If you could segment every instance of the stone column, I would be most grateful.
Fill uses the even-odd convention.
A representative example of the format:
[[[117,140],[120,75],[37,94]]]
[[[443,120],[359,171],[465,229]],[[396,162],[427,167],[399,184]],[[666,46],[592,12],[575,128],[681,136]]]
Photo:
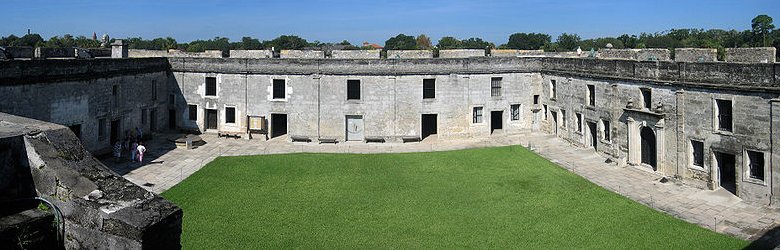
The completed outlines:
[[[112,48],[112,58],[127,58],[128,56],[128,45],[126,41],[122,40],[115,40],[115,42],[111,44]]]
[[[638,136],[639,132],[638,130],[639,126],[637,121],[631,117],[628,117],[627,119],[628,131],[627,129],[628,137],[628,163],[632,165],[638,165],[640,162],[641,156],[640,148],[640,144]]]
[[[665,157],[666,153],[665,148],[665,128],[664,130],[665,123],[665,119],[661,119],[655,124],[656,148],[656,171],[659,171],[665,175],[667,175],[669,166],[666,166],[665,161]]]

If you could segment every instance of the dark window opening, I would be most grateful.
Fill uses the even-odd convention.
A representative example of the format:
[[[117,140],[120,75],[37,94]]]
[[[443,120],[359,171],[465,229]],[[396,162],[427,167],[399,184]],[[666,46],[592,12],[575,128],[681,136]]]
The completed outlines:
[[[604,132],[604,140],[608,141],[612,140],[610,138],[610,122],[606,120],[603,120]]]
[[[732,131],[733,128],[732,123],[732,102],[729,100],[716,100],[718,112],[718,129],[722,131]]]
[[[171,94],[169,94],[168,104],[172,107],[175,106],[175,95]]]
[[[98,140],[101,141],[105,140],[106,134],[106,119],[104,118],[102,118],[98,120]]]
[[[539,104],[539,95],[534,95],[533,98],[533,104]]]
[[[235,123],[236,118],[235,109],[234,107],[226,107],[225,112],[225,119],[226,123]]]
[[[566,128],[566,111],[564,110],[560,110],[561,114],[561,127]]]
[[[704,166],[704,147],[703,142],[699,141],[692,140],[691,142],[692,148],[692,156],[693,154],[692,164],[693,166],[702,167]]]
[[[510,105],[511,119],[512,121],[520,120],[520,106],[522,105],[516,104],[512,104],[514,105]]]
[[[195,121],[197,120],[197,116],[198,110],[197,105],[188,105],[189,120],[191,121]]]
[[[557,84],[556,80],[552,80],[550,81],[551,85],[551,98],[556,99],[557,97]]]
[[[157,100],[157,86],[156,81],[152,81],[151,84],[152,96],[152,100]]]
[[[205,95],[208,96],[216,96],[217,94],[217,84],[216,77],[206,77],[206,91]]]
[[[546,121],[548,118],[548,108],[546,104],[544,106],[543,104],[544,118]]]
[[[481,107],[474,107],[473,110],[473,123],[482,123],[482,119],[483,113],[482,115],[483,108]]]
[[[647,88],[642,88],[641,91],[642,96],[643,100],[643,104],[645,109],[652,109],[652,94],[651,89]]]
[[[67,127],[74,133],[77,138],[81,139],[81,124],[74,124],[76,125],[71,125]]]
[[[273,99],[285,99],[286,95],[285,90],[286,90],[285,85],[285,80],[283,79],[274,79],[272,89],[273,87],[273,94],[272,92]]]
[[[435,79],[423,79],[423,97],[424,99],[435,98]]]
[[[360,80],[347,80],[347,99],[350,100],[359,100],[361,97]]]
[[[113,85],[112,88],[112,94],[113,96],[117,96],[118,94],[118,87],[120,86],[116,85]]]
[[[578,113],[576,113],[577,125],[576,123],[577,127],[577,131],[579,132],[582,132],[582,114]]]
[[[764,179],[764,153],[760,152],[752,151],[747,151],[748,158],[749,162],[749,174],[750,178],[757,179],[763,181]]]
[[[500,97],[501,95],[501,84],[502,78],[500,77],[494,77],[492,78],[491,79],[491,96],[494,97]]]
[[[595,86],[593,85],[587,85],[588,91],[588,105],[593,106],[595,106]]]
[[[148,120],[148,116],[147,114],[148,110],[146,109],[142,109],[141,112],[141,123],[145,125],[146,123],[147,125]]]

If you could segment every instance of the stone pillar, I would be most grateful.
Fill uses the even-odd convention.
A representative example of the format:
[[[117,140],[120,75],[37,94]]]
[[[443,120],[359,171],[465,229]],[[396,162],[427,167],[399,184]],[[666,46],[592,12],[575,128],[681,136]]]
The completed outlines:
[[[685,138],[685,128],[684,124],[685,120],[684,114],[685,102],[685,94],[684,90],[679,90],[675,93],[676,99],[676,120],[677,124],[675,134],[676,132],[676,146],[677,144],[676,151],[677,152],[676,159],[676,166],[675,177],[681,179],[682,179],[687,165],[687,141]]]
[[[631,165],[639,165],[640,163],[641,152],[639,138],[638,139],[639,132],[638,130],[639,126],[636,120],[628,116],[627,120],[628,130],[627,129],[628,137],[628,163]]]
[[[658,171],[665,175],[668,175],[668,170],[669,166],[666,166],[665,161],[666,150],[665,145],[665,128],[664,130],[665,123],[665,119],[661,119],[655,124],[656,148],[656,171]]]
[[[778,206],[780,199],[780,131],[777,130],[780,129],[780,99],[776,98],[771,100],[770,101],[770,114],[771,128],[770,133],[771,157],[769,161],[770,166],[769,171],[770,178],[768,178],[771,189],[771,196],[770,205],[774,206]]]
[[[128,56],[128,45],[126,41],[122,40],[115,40],[115,42],[111,44],[112,48],[112,58],[127,58]]]
[[[45,55],[42,47],[36,47],[34,51],[34,57],[32,58],[39,59],[45,59]]]

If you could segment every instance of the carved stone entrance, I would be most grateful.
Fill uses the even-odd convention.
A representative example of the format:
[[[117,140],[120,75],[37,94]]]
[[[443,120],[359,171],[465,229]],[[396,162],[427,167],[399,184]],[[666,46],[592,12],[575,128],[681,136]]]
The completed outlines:
[[[663,114],[645,111],[641,111],[632,109],[625,109],[625,113],[628,129],[628,163],[637,166],[644,166],[654,171],[659,171],[664,172],[664,118]]]

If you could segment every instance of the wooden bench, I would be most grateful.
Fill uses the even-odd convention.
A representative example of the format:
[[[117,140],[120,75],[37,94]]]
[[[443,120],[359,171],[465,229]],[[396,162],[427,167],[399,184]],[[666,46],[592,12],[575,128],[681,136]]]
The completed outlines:
[[[385,141],[385,139],[383,137],[379,136],[365,136],[364,139],[366,143],[372,142],[377,143],[384,143]]]
[[[218,137],[231,137],[235,139],[236,139],[240,138],[243,133],[244,135],[244,132],[228,131],[218,131]]]
[[[404,143],[411,142],[419,142],[421,140],[420,137],[416,136],[404,136],[401,138]]]
[[[338,143],[337,139],[336,138],[326,137],[319,137],[318,140],[320,144],[325,143],[330,143],[334,144]]]
[[[312,141],[309,137],[305,136],[291,135],[290,138],[292,142],[307,142],[307,143]]]

